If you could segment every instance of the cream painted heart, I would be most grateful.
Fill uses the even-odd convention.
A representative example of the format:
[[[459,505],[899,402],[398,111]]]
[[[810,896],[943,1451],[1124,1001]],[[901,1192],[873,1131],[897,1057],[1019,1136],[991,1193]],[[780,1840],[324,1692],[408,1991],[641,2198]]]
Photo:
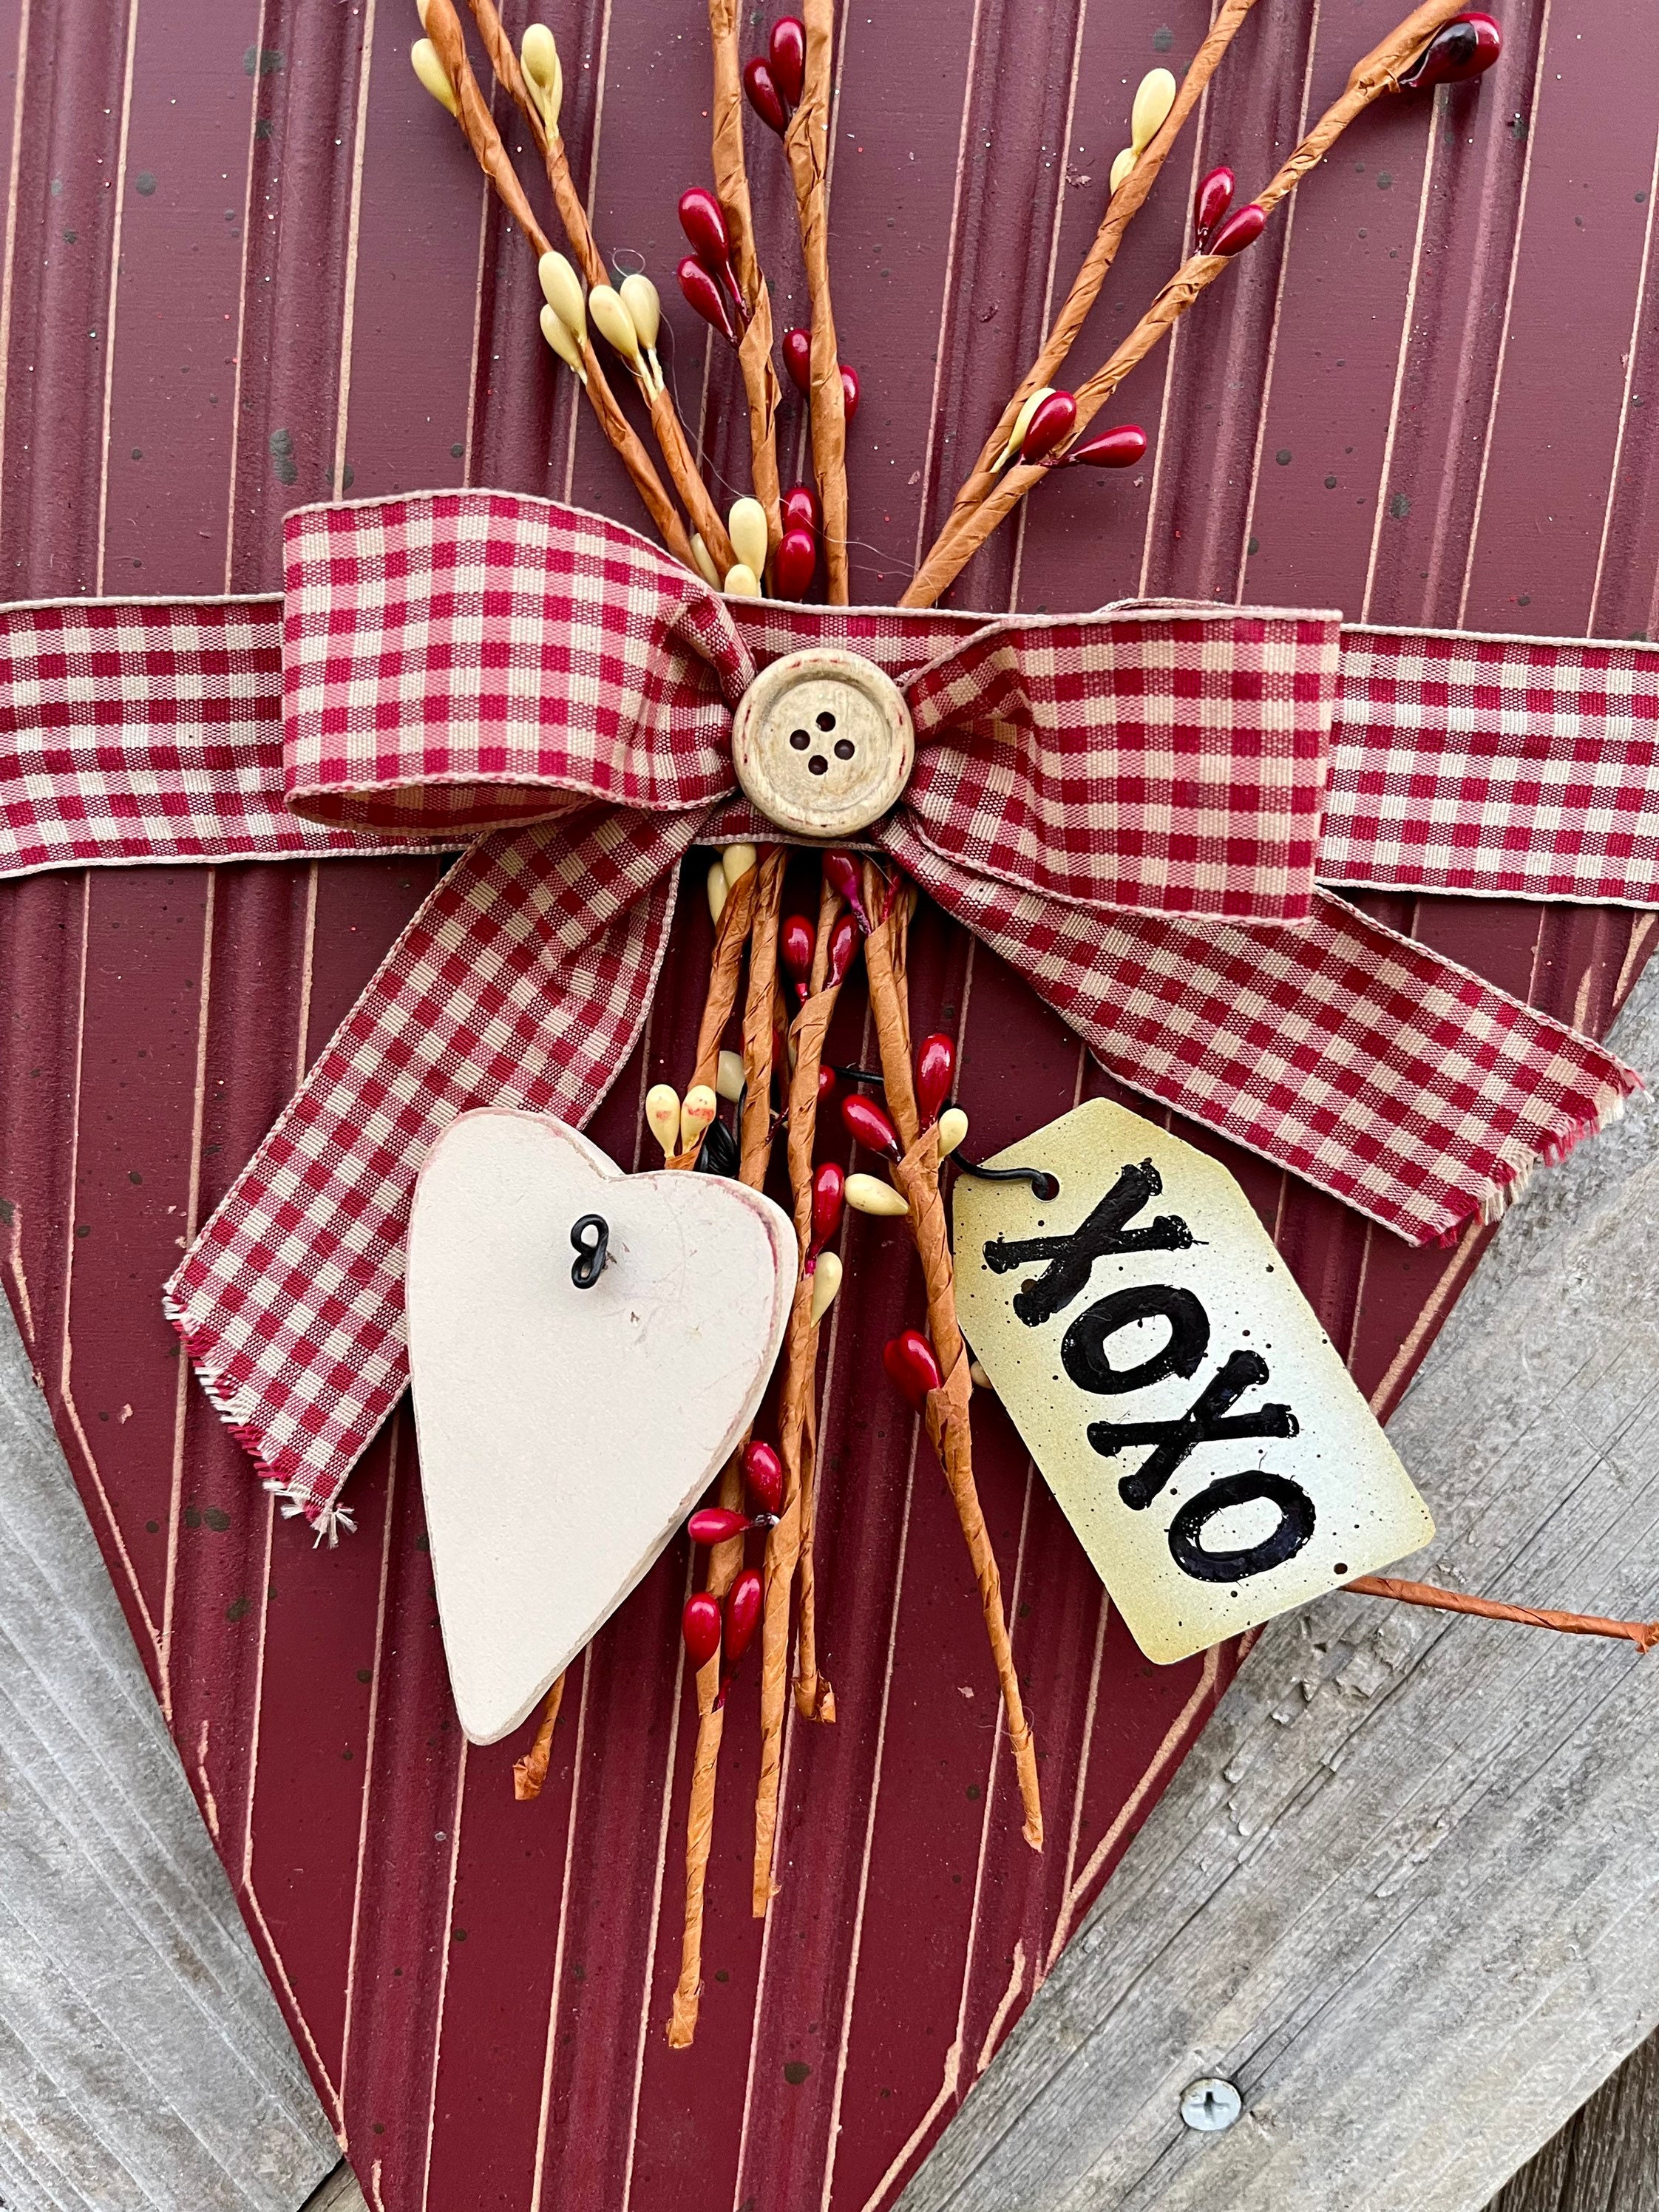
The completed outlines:
[[[797,1243],[788,1218],[765,1197],[724,1177],[683,1171],[626,1175],[584,1136],[551,1117],[490,1108],[461,1115],[435,1142],[418,1179],[408,1242],[406,1306],[414,1403],[439,1610],[453,1693],[465,1735],[487,1745],[516,1728],[650,1567],[735,1446],[759,1403],[781,1342],[796,1273]],[[590,1214],[608,1224],[608,1261],[590,1288],[573,1281],[573,1229]]]

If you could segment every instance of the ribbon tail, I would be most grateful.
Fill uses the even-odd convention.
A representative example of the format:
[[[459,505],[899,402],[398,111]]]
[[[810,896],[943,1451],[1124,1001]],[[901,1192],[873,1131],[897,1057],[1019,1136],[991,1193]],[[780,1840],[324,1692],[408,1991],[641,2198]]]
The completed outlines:
[[[579,1125],[594,1111],[628,1058],[645,1019],[667,941],[677,864],[702,826],[698,812],[664,819],[597,809],[569,823],[493,834],[468,850],[422,905],[167,1286],[162,1302],[215,1407],[270,1480],[314,1523],[328,1522],[344,1480],[408,1382],[403,1304],[404,1244],[417,1171],[436,1135],[459,1112],[482,1103],[552,1113]]]
[[[882,833],[890,851],[939,904],[1017,969],[1120,1081],[1315,1184],[1414,1244],[1453,1242],[1469,1221],[1496,1218],[1539,1161],[1553,1162],[1620,1114],[1643,1079],[1605,1048],[1321,890],[1306,925],[1243,928],[1164,916],[1104,914],[1019,890],[939,861],[899,815]]]

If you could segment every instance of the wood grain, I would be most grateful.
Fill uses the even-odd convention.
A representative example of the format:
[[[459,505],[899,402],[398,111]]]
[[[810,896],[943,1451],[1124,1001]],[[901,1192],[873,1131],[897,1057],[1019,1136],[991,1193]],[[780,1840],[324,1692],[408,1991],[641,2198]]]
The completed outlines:
[[[1448,1621],[1339,1596],[1269,1627],[1091,1918],[902,2203],[905,2212],[1169,2212],[1340,2205],[1345,2212],[1463,2212],[1486,2201],[1659,2020],[1659,1930],[1650,1811],[1659,1784],[1659,1668],[1635,1656],[1473,1620]],[[1641,1103],[1616,1130],[1533,1186],[1513,1212],[1390,1427],[1440,1526],[1424,1571],[1457,1586],[1649,1618],[1659,1612],[1659,1537],[1650,1484],[1659,1433],[1652,1393],[1659,1363],[1659,1112]],[[1182,2086],[1205,2074],[1236,2081],[1245,2116],[1224,2134],[1189,2133],[1177,2117]],[[1648,1070],[1659,1064],[1659,974],[1649,974],[1614,1032],[1622,1051]],[[1565,2200],[1627,2212],[1624,2193]]]
[[[0,2198],[12,2212],[132,2212],[189,2205],[193,2212],[289,2212],[338,2154],[258,1962],[180,1768],[8,1311],[0,1306]]]
[[[1486,2212],[1659,2212],[1659,2038],[1650,2038],[1492,2201]]]
[[[351,1482],[358,1534],[331,1553],[282,1522],[178,1362],[155,1291],[432,880],[429,861],[46,877],[0,895],[0,1260],[124,1607],[307,2064],[378,2207],[588,2204],[637,2212],[887,2205],[1024,2008],[1229,1680],[1235,1651],[1175,1671],[1143,1665],[1006,1422],[987,1407],[975,1455],[1060,1817],[1042,1862],[1007,1823],[977,1616],[948,1504],[880,1376],[880,1344],[921,1309],[902,1244],[861,1222],[827,1346],[817,1590],[841,1721],[785,1739],[787,1904],[763,1934],[748,1916],[749,1837],[722,1814],[711,1862],[709,1980],[696,2051],[671,2053],[659,2033],[679,1963],[672,1875],[696,1732],[676,1658],[684,1556],[671,1552],[573,1675],[539,1808],[514,1803],[510,1761],[461,1751],[442,1668],[409,1425],[393,1422]],[[535,275],[378,0],[0,0],[0,155],[13,173],[0,333],[0,556],[12,595],[275,588],[283,511],[307,499],[471,482],[633,513],[629,483],[535,332]],[[1540,631],[1653,629],[1659,474],[1651,237],[1659,56],[1641,0],[1513,0],[1504,62],[1486,81],[1376,113],[1123,400],[1156,434],[1153,465],[1127,482],[1067,472],[973,564],[963,603],[1058,610],[1150,589]],[[832,137],[837,336],[866,392],[849,457],[854,598],[888,600],[1038,341],[1051,301],[1095,230],[1132,83],[1203,36],[1212,0],[1121,10],[1068,0],[938,0],[842,15]],[[534,0],[572,57],[566,141],[601,245],[665,274],[681,252],[673,194],[708,172],[707,52],[680,0]],[[1190,142],[1127,238],[1079,355],[1099,361],[1181,257],[1191,178],[1214,160],[1259,179],[1402,0],[1255,9]],[[1419,1254],[1244,1155],[1224,1152],[1368,1395],[1392,1405],[1485,1246]],[[1077,1101],[1079,1048],[1005,969],[929,918],[911,967],[917,1024],[956,1030],[975,1140],[994,1148]],[[1611,910],[1391,897],[1366,903],[1507,987],[1599,1030],[1642,963],[1650,921]],[[640,1053],[594,1133],[631,1159],[644,1085],[683,1079],[707,969],[706,908],[693,890]],[[667,287],[665,359],[713,477],[743,488],[748,416],[738,380]],[[750,131],[757,237],[781,323],[806,319],[786,167]],[[732,1804],[753,1793],[753,1709],[725,1738]],[[832,1056],[860,1060],[862,1000],[848,994]],[[780,443],[805,451],[801,403],[784,395]]]

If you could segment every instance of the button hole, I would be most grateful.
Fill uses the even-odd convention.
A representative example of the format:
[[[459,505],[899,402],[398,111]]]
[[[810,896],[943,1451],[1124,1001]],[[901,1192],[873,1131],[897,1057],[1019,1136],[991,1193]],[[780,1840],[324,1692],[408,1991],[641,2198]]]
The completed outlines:
[[[824,756],[818,754],[813,754],[807,764],[810,772],[816,775],[823,775],[827,772],[828,762]]]
[[[836,728],[836,717],[833,713],[826,711],[819,714],[817,718],[817,725],[819,730],[827,732]]]
[[[797,728],[791,734],[789,741],[792,748],[799,751],[805,751],[811,742],[810,734],[805,729]]]

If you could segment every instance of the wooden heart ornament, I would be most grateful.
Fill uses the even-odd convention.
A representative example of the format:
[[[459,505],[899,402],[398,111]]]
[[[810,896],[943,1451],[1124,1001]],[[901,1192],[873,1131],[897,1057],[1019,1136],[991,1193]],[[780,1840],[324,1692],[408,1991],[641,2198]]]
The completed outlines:
[[[648,1570],[751,1420],[779,1352],[795,1278],[798,1245],[788,1218],[767,1198],[724,1177],[679,1170],[627,1176],[589,1139],[552,1117],[489,1108],[462,1114],[435,1142],[418,1179],[408,1241],[406,1304],[413,1395],[438,1606],[453,1691],[466,1737],[488,1745],[515,1728]],[[592,1215],[605,1224],[606,1263],[584,1288],[573,1231]]]

